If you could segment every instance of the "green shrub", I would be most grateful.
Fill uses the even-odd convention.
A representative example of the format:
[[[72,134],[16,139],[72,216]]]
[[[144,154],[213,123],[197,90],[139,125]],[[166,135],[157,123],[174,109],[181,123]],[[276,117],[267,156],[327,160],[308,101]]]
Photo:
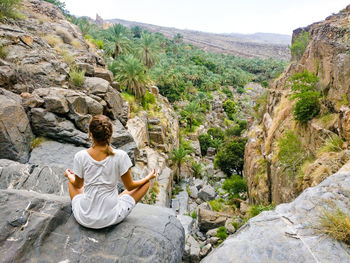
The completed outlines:
[[[5,17],[9,18],[18,19],[24,19],[23,14],[22,14],[18,12],[18,8],[20,7],[21,0],[1,0],[0,3],[0,19]]]
[[[202,156],[205,156],[207,153],[207,151],[211,144],[211,140],[212,140],[210,135],[208,134],[200,134],[198,137],[199,142],[200,144],[201,152]]]
[[[278,149],[279,147],[278,156],[279,160],[284,167],[289,176],[295,176],[298,172],[306,157],[307,157],[306,152],[302,145],[301,141],[299,140],[297,135],[291,130],[287,130],[283,135],[278,141]]]
[[[232,175],[231,178],[227,178],[223,183],[222,188],[235,197],[239,197],[239,194],[244,193],[248,190],[247,183],[245,179],[238,175]]]
[[[258,215],[262,212],[264,211],[273,210],[275,208],[273,204],[265,205],[259,204],[261,205],[254,205],[249,207],[247,211],[250,218]]]
[[[71,67],[69,75],[70,77],[70,79],[73,84],[74,85],[79,87],[83,85],[85,77],[85,70],[79,70],[79,69],[75,67]]]
[[[193,162],[192,161],[191,168],[192,172],[194,177],[197,178],[201,178],[202,176],[203,169],[201,163]]]
[[[227,237],[228,236],[226,232],[226,228],[224,226],[220,226],[222,227],[219,227],[217,232],[216,237],[220,238],[221,240],[225,240]]]
[[[310,33],[305,31],[302,31],[296,38],[293,43],[292,46],[289,47],[293,56],[298,60],[302,57],[307,46],[309,41]]]
[[[208,201],[208,202],[212,209],[213,210],[219,212],[223,210],[225,205],[225,200],[221,198],[219,199]]]
[[[246,138],[234,138],[232,141],[228,142],[222,147],[220,149],[218,153],[216,154],[214,162],[215,167],[219,167],[223,172],[230,176],[234,172],[242,176],[243,167],[244,163],[244,155],[245,147],[247,140]]]
[[[207,134],[209,134],[213,140],[214,139],[224,140],[225,133],[224,132],[221,128],[215,127],[213,127],[208,129]]]
[[[238,86],[237,91],[239,94],[243,94],[245,92],[244,88],[240,87],[239,88]]]
[[[191,213],[191,217],[194,219],[198,218],[197,217],[197,211],[195,210]]]
[[[237,107],[235,102],[229,99],[227,100],[223,103],[224,112],[225,111],[227,115],[230,120],[233,120],[237,111]]]
[[[0,57],[1,59],[5,59],[6,58],[8,54],[8,50],[6,46],[4,46],[0,45]]]
[[[41,145],[45,140],[45,138],[43,137],[38,137],[34,138],[31,142],[31,148],[30,146],[31,150],[32,150],[37,147]]]
[[[300,121],[300,123],[306,123],[310,120],[312,119],[319,114],[320,110],[320,105],[318,96],[307,94],[306,93],[297,101],[293,110],[293,113],[295,120]]]
[[[145,110],[149,110],[149,106],[156,103],[156,99],[153,93],[151,93],[147,91],[146,91],[144,95],[141,100],[141,103],[142,105]]]

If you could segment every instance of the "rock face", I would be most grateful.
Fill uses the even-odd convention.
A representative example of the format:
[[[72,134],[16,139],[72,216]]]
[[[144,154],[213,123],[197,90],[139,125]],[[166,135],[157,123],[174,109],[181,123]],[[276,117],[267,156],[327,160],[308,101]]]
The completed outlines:
[[[350,45],[344,26],[348,23],[348,17],[350,13],[349,7],[338,14],[332,15],[325,20],[294,31],[294,40],[302,30],[310,32],[309,43],[302,57],[297,61],[293,61],[281,76],[270,87],[266,106],[267,110],[261,120],[252,127],[248,135],[249,139],[246,146],[245,157],[244,175],[247,179],[250,203],[267,203],[272,202],[276,204],[293,201],[302,191],[308,187],[317,185],[323,180],[334,173],[350,159],[348,152],[349,144],[345,142],[338,153],[330,152],[322,153],[318,151],[330,137],[338,136],[347,142],[349,138],[350,110],[349,106],[350,96],[350,90],[349,86],[350,74],[349,66],[350,56],[348,52]],[[291,76],[305,70],[315,73],[319,80],[316,87],[324,96],[321,100],[321,110],[320,114],[304,125],[296,124],[293,114],[293,108],[296,100],[290,100],[291,89],[287,82]],[[302,146],[313,159],[304,162],[299,169],[300,173],[295,172],[292,176],[288,175],[285,168],[278,157],[279,150],[278,143],[288,130],[292,130],[300,141]]]
[[[21,97],[17,95],[5,90],[0,88],[0,158],[6,158],[24,163],[24,162],[28,161],[29,156],[30,144],[32,135],[30,126],[28,118],[21,104]]]
[[[328,263],[339,262],[349,262],[349,257],[350,249],[339,242],[325,236],[317,234],[318,222],[323,209],[333,209],[337,206],[345,213],[350,216],[350,204],[349,200],[350,190],[350,173],[348,169],[347,172],[340,172],[328,178],[316,187],[306,189],[299,197],[289,204],[282,204],[276,207],[275,211],[266,211],[251,219],[237,232],[225,241],[202,261],[204,263],[216,263],[241,262],[239,263],[258,262],[264,263],[273,262],[278,262],[282,263],[293,262],[313,263],[316,262]]]
[[[185,239],[183,229],[180,223],[168,209],[138,204],[129,216],[120,224],[100,230],[87,229],[79,225],[75,220],[71,210],[69,197],[59,197],[52,195],[44,195],[31,192],[14,190],[0,190],[0,228],[2,229],[0,237],[0,254],[3,262],[35,262],[39,261],[50,262],[112,262],[160,262],[181,262]]]

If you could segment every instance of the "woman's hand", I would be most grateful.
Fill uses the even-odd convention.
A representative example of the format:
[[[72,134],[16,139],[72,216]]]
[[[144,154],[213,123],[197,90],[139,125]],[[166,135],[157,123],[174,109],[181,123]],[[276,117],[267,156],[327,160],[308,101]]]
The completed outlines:
[[[76,183],[75,182],[75,175],[71,170],[67,169],[65,171],[65,175],[72,184]]]
[[[154,168],[151,173],[149,173],[147,177],[148,179],[149,180],[150,180],[156,177],[156,171]]]

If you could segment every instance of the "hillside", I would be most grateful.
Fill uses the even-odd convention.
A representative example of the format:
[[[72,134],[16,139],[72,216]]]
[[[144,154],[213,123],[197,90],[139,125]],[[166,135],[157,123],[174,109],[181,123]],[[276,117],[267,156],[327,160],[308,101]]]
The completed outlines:
[[[207,51],[235,55],[250,58],[269,58],[289,60],[290,56],[288,45],[290,42],[290,36],[284,35],[259,33],[250,35],[238,34],[216,34],[197,31],[177,29],[169,27],[165,27],[143,23],[118,19],[111,19],[104,22],[116,24],[119,23],[125,26],[130,27],[138,26],[153,33],[156,32],[162,33],[166,38],[172,38],[179,33],[183,36],[183,42],[197,46]]]

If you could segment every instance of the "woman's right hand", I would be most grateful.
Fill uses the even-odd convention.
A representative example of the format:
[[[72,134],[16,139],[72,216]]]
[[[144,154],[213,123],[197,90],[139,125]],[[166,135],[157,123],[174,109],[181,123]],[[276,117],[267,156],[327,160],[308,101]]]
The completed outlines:
[[[150,180],[156,177],[156,171],[154,168],[151,173],[149,173],[147,177],[148,177],[149,181]]]

